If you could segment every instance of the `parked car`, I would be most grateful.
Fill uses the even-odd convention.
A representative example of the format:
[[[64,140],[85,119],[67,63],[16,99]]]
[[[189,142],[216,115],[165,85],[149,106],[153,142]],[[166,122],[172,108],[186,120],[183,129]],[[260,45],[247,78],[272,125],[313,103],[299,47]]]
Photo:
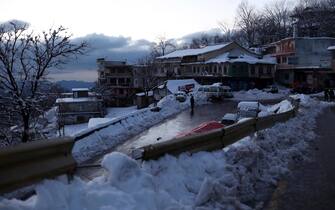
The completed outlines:
[[[261,106],[262,106],[259,102],[255,102],[243,101],[238,104],[238,114],[239,118],[247,118],[251,117],[253,118],[257,117],[259,112],[261,111]]]
[[[180,102],[185,102],[187,98],[187,97],[186,93],[182,91],[179,91],[174,94],[176,98],[176,100],[178,100]]]
[[[262,90],[269,93],[278,93],[278,88],[276,86],[272,85],[268,86],[267,87]]]
[[[226,97],[230,98],[234,96],[233,95],[230,87],[228,86],[209,85],[204,85],[206,86],[202,86],[198,89],[198,93],[199,92],[205,93],[208,98],[222,99]]]
[[[234,97],[232,91],[231,87],[227,86],[222,86],[223,91],[224,93],[224,97],[229,98],[233,98]]]
[[[234,124],[237,122],[238,122],[239,116],[238,118],[238,114],[228,113],[226,114],[225,114],[221,120],[221,123],[226,126]]]

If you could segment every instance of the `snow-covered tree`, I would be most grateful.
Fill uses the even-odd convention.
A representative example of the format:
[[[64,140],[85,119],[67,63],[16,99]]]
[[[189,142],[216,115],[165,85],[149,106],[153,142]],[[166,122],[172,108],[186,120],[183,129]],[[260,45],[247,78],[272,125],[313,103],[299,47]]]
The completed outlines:
[[[67,29],[61,26],[55,29],[50,29],[39,34],[29,29],[29,25],[16,21],[11,22],[0,25],[0,105],[3,109],[1,111],[9,116],[14,116],[17,122],[22,142],[26,142],[32,139],[32,119],[40,114],[42,102],[47,99],[42,89],[47,87],[46,77],[50,71],[57,69],[79,55],[84,54],[87,47],[87,42],[73,43],[70,39],[72,35],[68,34]]]

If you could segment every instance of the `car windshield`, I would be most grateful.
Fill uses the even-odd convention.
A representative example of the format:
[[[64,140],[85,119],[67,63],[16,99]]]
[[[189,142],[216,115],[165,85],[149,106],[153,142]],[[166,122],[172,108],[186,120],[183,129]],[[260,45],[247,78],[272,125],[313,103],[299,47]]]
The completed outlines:
[[[218,87],[210,87],[209,90],[211,92],[218,92]]]

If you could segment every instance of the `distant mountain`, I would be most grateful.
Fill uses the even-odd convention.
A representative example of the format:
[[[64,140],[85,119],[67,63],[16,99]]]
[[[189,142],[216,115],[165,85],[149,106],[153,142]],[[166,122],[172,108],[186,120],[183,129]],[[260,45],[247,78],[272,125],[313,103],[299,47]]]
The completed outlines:
[[[64,80],[56,82],[56,84],[60,85],[60,86],[68,91],[71,91],[72,88],[91,88],[95,86],[94,82],[81,81],[75,80]]]

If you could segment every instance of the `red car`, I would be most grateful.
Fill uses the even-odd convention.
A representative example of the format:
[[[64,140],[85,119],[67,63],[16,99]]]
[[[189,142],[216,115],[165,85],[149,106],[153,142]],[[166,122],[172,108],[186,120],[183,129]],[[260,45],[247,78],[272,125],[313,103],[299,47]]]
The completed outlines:
[[[209,121],[211,122],[206,122],[201,124],[193,129],[189,131],[181,133],[176,136],[176,138],[178,138],[195,134],[208,132],[212,130],[219,129],[224,127],[224,125],[216,121]]]

